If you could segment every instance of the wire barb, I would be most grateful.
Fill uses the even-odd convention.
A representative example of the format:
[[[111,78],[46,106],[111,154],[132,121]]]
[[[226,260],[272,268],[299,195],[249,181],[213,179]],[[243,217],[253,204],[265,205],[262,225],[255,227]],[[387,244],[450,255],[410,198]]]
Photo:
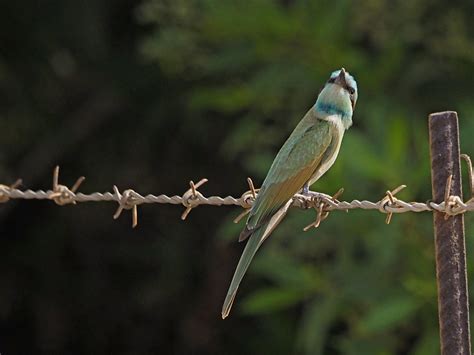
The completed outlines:
[[[462,199],[459,196],[455,195],[451,195],[452,187],[452,178],[453,178],[452,174],[448,176],[446,183],[444,200],[445,214],[444,219],[448,221],[449,217],[454,216],[458,214],[457,210],[460,208],[463,203]]]
[[[474,178],[473,167],[471,159],[468,154],[460,154],[461,158],[466,162],[468,170],[468,175],[470,191],[470,197],[469,201],[474,200]]]
[[[79,177],[74,184],[70,189],[66,186],[59,183],[59,166],[56,166],[53,172],[53,183],[52,192],[49,196],[49,199],[52,199],[57,205],[76,204],[75,193],[85,179],[84,176]]]
[[[202,178],[196,185],[191,179],[190,183],[190,189],[185,192],[182,199],[182,203],[186,208],[181,217],[182,220],[185,220],[193,208],[199,205],[199,199],[204,197],[197,189],[209,180],[206,178]]]
[[[132,210],[132,228],[135,228],[138,224],[138,211],[137,206],[138,202],[137,197],[138,194],[134,191],[130,189],[125,190],[122,195],[115,184],[113,187],[114,191],[114,195],[119,204],[118,208],[113,216],[113,219],[118,219],[121,214],[123,210]]]
[[[255,189],[252,179],[248,176],[247,181],[249,188],[250,189],[242,194],[241,199],[244,203],[242,207],[246,208],[245,209],[242,213],[237,216],[233,221],[235,223],[239,223],[241,219],[251,212],[251,208],[257,196],[257,192],[261,189]]]
[[[387,214],[385,222],[386,224],[390,224],[393,214],[393,212],[387,211],[386,207],[397,207],[397,204],[398,200],[395,196],[396,194],[405,188],[406,188],[406,185],[401,185],[391,191],[387,189],[385,197],[380,201],[381,208],[380,206],[380,212],[385,213]]]
[[[10,196],[5,192],[8,191],[9,191],[17,189],[22,183],[22,179],[17,179],[14,183],[9,186],[1,184],[0,185],[0,203],[5,203],[9,201],[10,200]],[[1,190],[7,190],[4,192]]]

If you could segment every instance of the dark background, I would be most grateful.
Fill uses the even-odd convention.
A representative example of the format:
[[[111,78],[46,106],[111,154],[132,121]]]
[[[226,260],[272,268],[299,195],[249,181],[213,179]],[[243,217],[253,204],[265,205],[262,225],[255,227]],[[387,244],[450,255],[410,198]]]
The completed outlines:
[[[380,200],[386,190],[407,183],[400,199],[426,201],[431,195],[428,145],[427,114],[446,109],[459,111],[463,153],[474,153],[474,4],[466,0],[361,1],[95,0],[52,0],[19,2],[3,0],[0,9],[0,182],[7,184],[22,176],[25,188],[50,189],[54,165],[61,165],[61,182],[70,186],[80,174],[87,177],[81,192],[112,191],[112,184],[144,193],[183,194],[190,179],[210,178],[201,191],[206,195],[242,195],[249,175],[259,186],[280,145],[314,101],[330,72],[343,66],[358,80],[359,98],[352,128],[347,132],[336,165],[312,188],[329,193],[345,187],[344,199]],[[430,213],[396,215],[389,226],[377,211],[334,212],[319,229],[303,233],[302,228],[314,219],[314,211],[293,210],[259,252],[241,286],[230,318],[220,320],[221,305],[243,245],[236,242],[241,226],[231,222],[242,211],[235,207],[199,207],[182,223],[182,206],[148,205],[139,208],[139,228],[131,229],[129,211],[115,221],[111,218],[117,206],[112,203],[88,203],[60,207],[49,201],[11,201],[0,206],[0,353],[9,354],[434,354],[439,353],[432,222]],[[471,271],[473,217],[466,215],[468,262]]]

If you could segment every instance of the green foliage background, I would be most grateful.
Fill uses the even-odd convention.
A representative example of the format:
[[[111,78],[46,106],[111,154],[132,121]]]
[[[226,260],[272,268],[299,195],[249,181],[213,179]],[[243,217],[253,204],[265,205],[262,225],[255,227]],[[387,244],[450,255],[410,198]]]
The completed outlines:
[[[237,196],[246,189],[245,176],[260,184],[281,144],[308,109],[331,71],[343,66],[358,79],[359,97],[352,128],[347,132],[337,163],[313,188],[330,194],[344,186],[344,199],[379,200],[385,191],[403,183],[409,186],[399,196],[406,200],[426,201],[431,196],[427,122],[428,113],[452,108],[460,113],[461,151],[474,155],[473,87],[474,55],[474,5],[468,1],[417,0],[411,1],[325,1],[133,0],[75,2],[70,0],[21,3],[3,2],[0,11],[0,115],[3,135],[0,144],[0,181],[7,182],[20,175],[29,189],[49,186],[52,166],[61,164],[64,182],[71,183],[78,174],[88,176],[83,191],[107,191],[113,184],[145,193],[181,194],[189,179],[210,178],[203,193]],[[314,217],[314,211],[292,211],[259,252],[242,285],[230,318],[220,321],[220,307],[243,245],[235,243],[241,226],[230,222],[240,211],[229,208],[202,207],[192,212],[185,223],[179,221],[180,209],[174,206],[147,206],[140,209],[140,228],[131,231],[127,216],[112,222],[113,206],[86,204],[61,208],[45,202],[11,202],[0,207],[0,352],[7,354],[35,353],[194,354],[434,354],[439,353],[431,214],[398,214],[387,227],[381,214],[367,211],[333,212],[318,230],[301,231]],[[471,268],[473,215],[466,216],[468,264]]]

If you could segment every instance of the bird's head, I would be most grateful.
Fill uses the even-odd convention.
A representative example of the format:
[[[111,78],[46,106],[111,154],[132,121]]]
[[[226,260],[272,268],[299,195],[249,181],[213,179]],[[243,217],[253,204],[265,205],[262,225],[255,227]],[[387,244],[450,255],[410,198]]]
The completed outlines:
[[[329,116],[338,115],[342,117],[342,121],[346,130],[352,123],[352,116],[358,96],[357,84],[354,78],[342,68],[333,72],[321,91],[318,97],[314,108],[321,118],[324,118]]]

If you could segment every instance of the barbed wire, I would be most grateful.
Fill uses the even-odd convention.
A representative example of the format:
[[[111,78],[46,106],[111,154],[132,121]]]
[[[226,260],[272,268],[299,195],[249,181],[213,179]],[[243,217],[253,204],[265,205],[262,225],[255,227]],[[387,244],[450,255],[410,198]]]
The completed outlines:
[[[114,220],[118,218],[124,210],[132,210],[132,227],[136,227],[138,223],[138,206],[144,204],[166,204],[183,205],[185,209],[180,219],[185,220],[193,208],[203,205],[211,205],[216,206],[233,205],[242,207],[246,210],[234,220],[235,224],[248,213],[258,193],[251,179],[247,179],[249,190],[245,192],[239,197],[205,196],[197,189],[208,181],[205,177],[195,184],[192,180],[189,184],[191,186],[181,195],[170,196],[163,194],[157,196],[152,194],[142,195],[132,189],[127,189],[122,192],[114,184],[112,192],[95,192],[88,194],[77,192],[85,177],[79,177],[71,188],[59,183],[59,166],[56,166],[53,173],[53,182],[51,190],[22,190],[18,188],[22,183],[21,178],[9,186],[0,184],[0,203],[5,203],[12,199],[39,200],[52,200],[59,206],[87,202],[98,202],[109,201],[118,203],[118,207],[113,216]],[[474,181],[472,165],[469,156],[462,154],[462,158],[467,162],[471,194],[470,199],[465,202],[458,196],[451,194],[452,175],[447,178],[444,202],[436,203],[430,200],[426,202],[408,202],[398,199],[395,195],[405,188],[403,184],[392,190],[388,190],[379,201],[373,202],[366,200],[338,201],[343,191],[342,187],[334,196],[310,190],[307,194],[295,194],[291,206],[306,209],[314,208],[317,213],[315,221],[304,228],[305,231],[313,227],[317,228],[323,220],[327,218],[330,212],[336,210],[347,211],[353,209],[376,210],[386,215],[386,223],[389,224],[394,213],[437,211],[445,214],[445,218],[464,213],[474,211]]]

